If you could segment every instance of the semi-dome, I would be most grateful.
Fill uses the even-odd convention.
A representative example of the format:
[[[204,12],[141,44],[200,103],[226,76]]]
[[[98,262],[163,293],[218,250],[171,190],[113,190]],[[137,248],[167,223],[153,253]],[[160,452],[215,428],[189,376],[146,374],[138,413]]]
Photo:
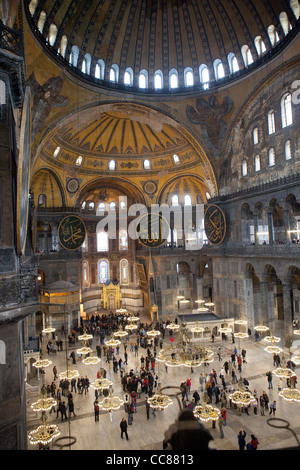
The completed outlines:
[[[99,84],[143,92],[188,91],[198,89],[207,89],[244,75],[250,70],[268,61],[294,37],[299,28],[299,0],[282,1],[278,0],[240,0],[236,2],[229,0],[189,0],[176,2],[169,0],[134,1],[118,0],[108,2],[96,0],[26,0],[25,4],[29,23],[38,38],[57,60],[85,78]]]

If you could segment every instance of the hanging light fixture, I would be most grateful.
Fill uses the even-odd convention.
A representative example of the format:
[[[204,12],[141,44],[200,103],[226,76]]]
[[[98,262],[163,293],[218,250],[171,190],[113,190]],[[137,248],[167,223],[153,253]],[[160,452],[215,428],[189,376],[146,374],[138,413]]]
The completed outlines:
[[[106,345],[110,347],[115,347],[121,344],[121,341],[117,339],[114,338],[114,335],[112,335],[110,340],[106,341],[105,342]]]
[[[110,380],[103,377],[99,377],[101,378],[97,378],[95,381],[91,382],[91,385],[93,388],[101,391],[105,389],[109,389],[113,384],[114,383]]]
[[[287,388],[283,388],[279,393],[279,396],[283,398],[287,401],[291,402],[295,402],[299,403],[300,401],[300,392],[298,389],[291,387]]]
[[[151,330],[146,332],[146,335],[152,337],[154,337],[160,335],[160,331],[154,329],[154,325]]]
[[[195,326],[190,328],[190,329],[192,332],[197,334],[202,333],[204,332],[204,328],[200,326],[199,327],[199,322],[197,321]]]
[[[255,401],[255,397],[252,395],[250,391],[239,389],[229,395],[229,398],[232,402],[233,403],[242,407],[248,407],[251,403]]]
[[[128,332],[120,329],[121,330],[116,331],[114,334],[114,336],[122,338],[123,337],[127,336],[128,334]]]
[[[149,404],[151,408],[160,410],[160,411],[165,409],[174,402],[169,398],[169,396],[159,393],[152,396],[152,397],[147,399],[147,401]]]
[[[102,410],[110,412],[118,410],[124,404],[124,400],[121,399],[117,396],[113,396],[112,391],[111,391],[108,397],[106,397],[101,401],[99,402],[99,406]]]
[[[194,416],[204,422],[216,421],[218,420],[221,413],[219,409],[215,408],[208,404],[203,404],[205,405],[198,405],[194,408],[193,412]]]
[[[166,326],[166,328],[172,331],[175,331],[179,329],[179,325],[174,323],[173,320],[171,323]]]
[[[281,341],[281,338],[277,337],[273,336],[275,335],[269,335],[271,336],[266,336],[263,340],[271,344],[265,348],[263,349],[267,352],[273,354],[278,354],[282,352],[284,350],[274,344],[277,343]]]
[[[292,378],[290,377],[296,376],[296,374],[292,369],[279,367],[278,368],[272,371],[272,373],[276,376],[280,378],[287,379]]]

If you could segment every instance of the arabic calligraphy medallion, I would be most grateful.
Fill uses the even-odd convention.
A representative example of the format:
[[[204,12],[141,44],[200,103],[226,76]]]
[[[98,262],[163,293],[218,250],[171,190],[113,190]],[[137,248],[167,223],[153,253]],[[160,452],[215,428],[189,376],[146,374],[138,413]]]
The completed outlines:
[[[204,222],[206,235],[210,243],[214,245],[218,245],[222,243],[225,237],[226,233],[226,220],[224,212],[216,205],[212,204],[207,207],[205,211]]]
[[[70,250],[75,250],[79,248],[83,243],[85,239],[86,232],[86,228],[84,222],[78,217],[73,215],[69,215],[64,218],[60,223],[58,230],[58,235],[59,241],[63,248]]]

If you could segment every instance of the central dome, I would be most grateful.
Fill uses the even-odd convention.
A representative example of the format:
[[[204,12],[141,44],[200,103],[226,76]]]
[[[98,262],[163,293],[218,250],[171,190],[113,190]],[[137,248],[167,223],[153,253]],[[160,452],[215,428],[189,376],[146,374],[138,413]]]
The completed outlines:
[[[108,2],[103,0],[26,0],[27,14],[30,23],[38,38],[64,65],[68,65],[83,77],[115,86],[130,87],[136,90],[149,91],[203,88],[208,88],[241,75],[269,59],[294,36],[299,26],[299,5],[298,0],[287,1],[283,11],[283,2],[279,0],[241,0],[237,2],[230,0],[188,0],[184,1],[162,0],[141,1],[117,0]]]

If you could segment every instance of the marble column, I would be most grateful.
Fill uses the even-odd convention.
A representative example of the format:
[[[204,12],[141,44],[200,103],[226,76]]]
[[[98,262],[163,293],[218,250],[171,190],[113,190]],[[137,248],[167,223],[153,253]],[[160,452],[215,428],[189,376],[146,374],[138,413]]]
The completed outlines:
[[[292,314],[291,291],[291,287],[290,283],[284,283],[286,284],[282,284],[283,299],[284,317],[284,343],[285,347],[290,347],[292,343],[292,337],[293,333],[292,328]]]
[[[260,281],[260,300],[261,314],[260,318],[262,323],[267,326],[268,326],[269,319],[268,314],[268,286],[267,281],[262,280],[264,281]]]
[[[287,208],[285,208],[283,212],[284,212],[284,217],[285,235],[285,241],[288,246],[291,242],[290,227],[289,209]]]
[[[258,245],[259,244],[258,231],[258,213],[256,212],[255,211],[253,216],[254,220],[254,233],[255,245]]]
[[[269,244],[272,245],[274,240],[274,235],[273,220],[273,216],[272,212],[273,212],[272,208],[268,208],[267,212],[268,220],[268,226],[269,240]]]

